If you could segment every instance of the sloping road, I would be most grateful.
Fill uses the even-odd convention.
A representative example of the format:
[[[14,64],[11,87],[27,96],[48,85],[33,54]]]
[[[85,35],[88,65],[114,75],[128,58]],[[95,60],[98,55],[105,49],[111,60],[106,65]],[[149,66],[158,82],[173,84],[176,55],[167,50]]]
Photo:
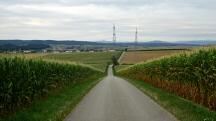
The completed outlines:
[[[162,108],[156,103],[142,92],[132,85],[126,81],[120,78],[113,76],[112,72],[112,68],[110,65],[108,72],[108,76],[102,81],[93,88],[76,107],[66,118],[65,121],[177,121],[177,119],[168,112]]]

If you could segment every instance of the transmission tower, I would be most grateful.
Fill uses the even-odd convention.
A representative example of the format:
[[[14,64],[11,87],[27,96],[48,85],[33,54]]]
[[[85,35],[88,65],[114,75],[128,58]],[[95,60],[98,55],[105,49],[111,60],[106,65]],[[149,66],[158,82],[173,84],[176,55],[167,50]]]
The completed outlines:
[[[135,36],[135,45],[137,45],[138,41],[138,29],[136,27]]]
[[[116,43],[116,29],[114,24],[113,27],[113,43]]]

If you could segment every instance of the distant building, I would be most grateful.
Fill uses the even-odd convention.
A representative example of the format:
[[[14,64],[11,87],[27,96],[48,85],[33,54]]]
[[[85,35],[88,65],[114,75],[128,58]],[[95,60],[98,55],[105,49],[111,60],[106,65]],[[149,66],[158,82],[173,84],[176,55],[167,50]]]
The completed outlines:
[[[72,50],[69,50],[65,51],[65,53],[69,53],[74,52]]]
[[[41,51],[44,53],[47,53],[49,51],[45,49]]]
[[[31,53],[33,51],[29,50],[25,50],[22,52],[27,53]]]
[[[108,50],[109,52],[113,52],[117,50]]]

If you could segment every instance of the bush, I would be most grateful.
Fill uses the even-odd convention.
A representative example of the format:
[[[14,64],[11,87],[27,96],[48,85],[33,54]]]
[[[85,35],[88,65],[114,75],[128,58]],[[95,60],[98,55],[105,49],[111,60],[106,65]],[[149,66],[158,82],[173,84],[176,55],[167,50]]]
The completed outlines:
[[[113,66],[119,65],[118,60],[115,56],[112,56],[112,60]]]

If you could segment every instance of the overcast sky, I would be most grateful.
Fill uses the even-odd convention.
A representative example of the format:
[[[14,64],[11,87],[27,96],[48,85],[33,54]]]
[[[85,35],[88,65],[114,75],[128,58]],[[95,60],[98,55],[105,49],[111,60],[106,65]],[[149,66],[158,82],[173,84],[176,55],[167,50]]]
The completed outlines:
[[[0,39],[53,39],[68,40],[66,39],[75,40],[87,40],[91,41],[98,40],[112,40],[112,27],[114,23],[116,26],[117,41],[134,41],[135,28],[138,27],[138,41],[157,40],[173,41],[178,40],[193,40],[216,39],[216,0],[0,0]]]

